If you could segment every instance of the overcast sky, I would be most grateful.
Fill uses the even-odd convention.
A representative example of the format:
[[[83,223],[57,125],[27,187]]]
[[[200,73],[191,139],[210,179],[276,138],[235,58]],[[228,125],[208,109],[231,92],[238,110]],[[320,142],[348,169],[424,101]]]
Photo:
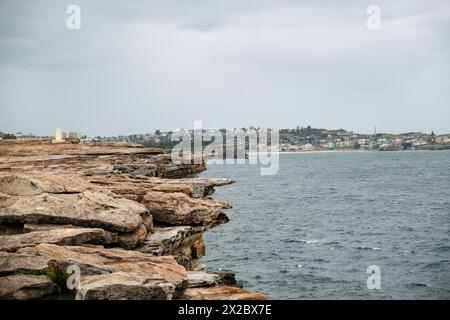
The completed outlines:
[[[88,136],[144,133],[159,129],[193,128],[194,120],[202,120],[204,127],[230,127],[257,126],[273,128],[284,128],[309,125],[326,128],[342,128],[359,132],[372,132],[375,124],[379,132],[418,131],[444,133],[450,132],[450,0],[327,1],[161,0],[124,1],[98,0],[45,1],[0,0],[0,132],[31,132],[37,134],[53,134],[56,126],[66,130],[87,132]],[[71,3],[81,7],[81,30],[66,29],[66,9]],[[368,30],[366,8],[373,3],[381,8],[381,30]]]

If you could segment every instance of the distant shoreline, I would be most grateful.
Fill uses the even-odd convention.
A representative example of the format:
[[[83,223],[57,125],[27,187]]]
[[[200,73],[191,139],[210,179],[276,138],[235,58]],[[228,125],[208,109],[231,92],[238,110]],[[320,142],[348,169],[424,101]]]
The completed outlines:
[[[386,151],[372,150],[328,150],[306,151],[297,151],[291,152],[287,151],[259,152],[250,152],[247,154],[260,154],[262,153],[267,154],[271,154],[275,153],[280,154],[302,154],[325,153],[383,153],[406,152],[424,152],[445,151],[449,151],[450,149],[434,149],[430,150],[428,149],[420,150],[422,149],[416,150],[390,150]]]

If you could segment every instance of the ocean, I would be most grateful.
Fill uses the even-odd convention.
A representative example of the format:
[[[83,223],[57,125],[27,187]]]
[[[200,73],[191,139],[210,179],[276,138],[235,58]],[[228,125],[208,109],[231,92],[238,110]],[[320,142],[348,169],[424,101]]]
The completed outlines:
[[[246,288],[264,293],[271,299],[450,299],[450,151],[406,151],[401,152],[345,152],[281,154],[279,174],[272,176],[261,176],[258,165],[209,165],[201,177],[228,177],[236,180],[235,184],[218,188],[213,198],[228,200],[234,207],[225,211],[231,221],[205,233],[206,253],[205,261],[211,271],[232,271]],[[367,267],[377,265],[380,271],[380,289],[369,289]]]

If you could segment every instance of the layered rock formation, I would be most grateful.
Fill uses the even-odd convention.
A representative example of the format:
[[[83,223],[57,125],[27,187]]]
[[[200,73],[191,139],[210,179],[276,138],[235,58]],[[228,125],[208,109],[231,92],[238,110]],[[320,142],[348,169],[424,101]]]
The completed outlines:
[[[75,144],[67,143],[53,144],[49,141],[0,141],[0,299],[35,299],[65,296],[77,299],[264,299],[263,295],[238,288],[233,274],[208,272],[201,259],[205,254],[204,231],[229,221],[223,209],[231,208],[227,202],[211,199],[215,187],[234,183],[229,179],[200,179],[195,176],[206,168],[203,164],[173,165],[169,156],[159,149],[117,143]]]

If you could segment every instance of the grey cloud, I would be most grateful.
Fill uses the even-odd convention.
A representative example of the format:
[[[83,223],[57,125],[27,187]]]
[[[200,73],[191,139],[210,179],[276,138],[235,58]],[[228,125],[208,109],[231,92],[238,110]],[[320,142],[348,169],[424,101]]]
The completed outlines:
[[[332,128],[341,127],[358,131],[371,131],[375,124],[380,130],[394,132],[414,130],[448,132],[450,116],[450,63],[448,59],[450,48],[450,6],[447,1],[377,1],[382,10],[382,30],[367,31],[365,10],[372,1],[296,1],[221,1],[217,0],[201,1],[108,1],[104,0],[46,1],[1,0],[0,5],[0,131],[31,131],[37,134],[51,134],[57,124],[67,129],[85,131],[92,135],[145,132],[159,128],[191,127],[194,120],[203,120],[205,126],[220,127],[257,125],[269,127],[293,127],[307,124]],[[65,27],[65,10],[68,4],[79,4],[82,10],[82,30],[69,32]]]

